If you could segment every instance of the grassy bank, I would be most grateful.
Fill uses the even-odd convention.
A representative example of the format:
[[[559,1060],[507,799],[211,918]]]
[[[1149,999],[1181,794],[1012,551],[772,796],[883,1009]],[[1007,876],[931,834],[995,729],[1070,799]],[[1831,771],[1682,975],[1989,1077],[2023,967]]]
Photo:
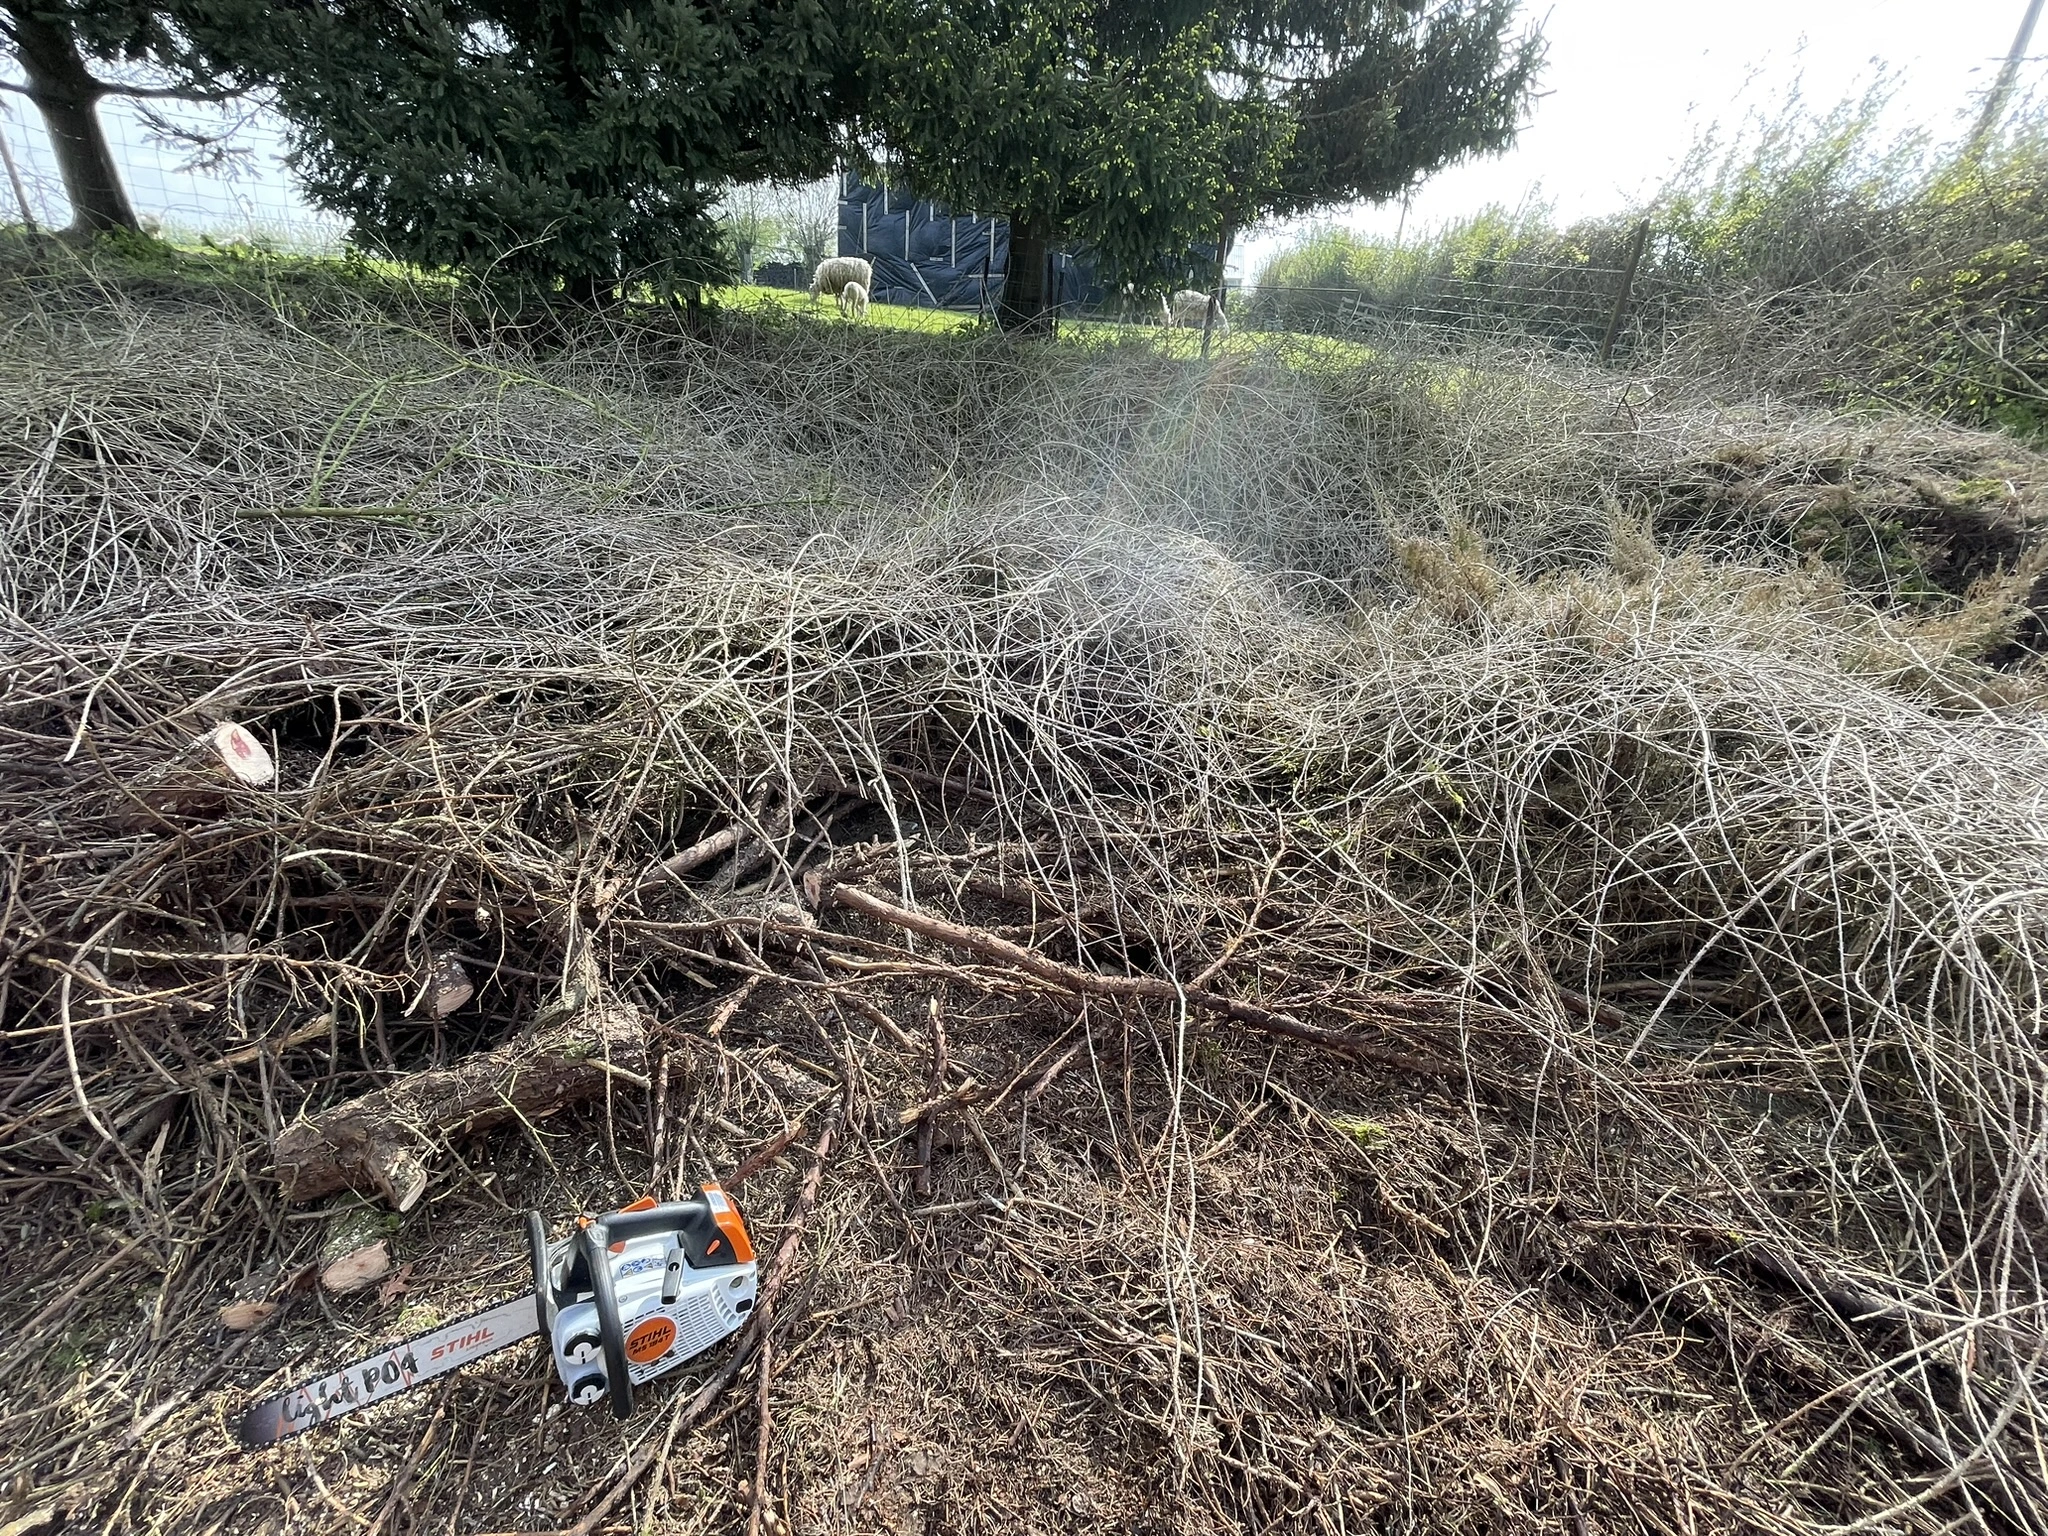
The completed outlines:
[[[1903,405],[2038,437],[2048,394],[2048,308],[2048,119],[2022,112],[1988,143],[1935,145],[1922,136],[1891,137],[1880,127],[1882,100],[1865,100],[1814,117],[1797,107],[1730,143],[1707,137],[1671,181],[1642,207],[1561,228],[1539,210],[1491,210],[1400,247],[1332,231],[1274,258],[1259,275],[1252,323],[1325,330],[1417,315],[1432,325],[1587,349],[1603,336],[1639,220],[1652,231],[1632,289],[1631,320],[1619,339],[1623,356],[1655,352],[1659,365],[1722,380],[1725,393],[1770,392],[1849,405]]]

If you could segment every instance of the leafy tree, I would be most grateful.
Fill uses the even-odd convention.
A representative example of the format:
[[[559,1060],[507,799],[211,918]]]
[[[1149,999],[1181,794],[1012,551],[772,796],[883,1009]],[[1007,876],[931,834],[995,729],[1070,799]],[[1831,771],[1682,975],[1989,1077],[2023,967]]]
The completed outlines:
[[[1363,198],[1384,198],[1463,155],[1510,141],[1541,55],[1536,41],[1509,42],[1514,0],[970,0],[869,0],[868,117],[875,156],[891,162],[926,196],[1007,215],[1013,244],[1004,300],[1006,322],[1032,326],[1044,315],[1046,249],[1056,239],[1090,245],[1119,278],[1155,286],[1171,279],[1196,241],[1216,241],[1219,267],[1233,231],[1257,219]]]
[[[850,111],[856,78],[836,0],[304,0],[292,8],[214,0],[209,39],[226,54],[250,49],[237,24],[247,17],[262,48],[261,71],[293,129],[293,163],[313,200],[352,218],[358,239],[423,265],[463,269],[539,291],[561,291],[592,302],[635,283],[686,295],[731,270],[715,211],[720,192],[736,182],[818,176],[834,163],[834,126]]]
[[[1055,239],[1082,239],[1118,272],[1141,270],[1160,253],[1198,238],[1215,198],[1224,145],[1218,99],[1206,80],[1217,51],[1200,7],[1161,0],[868,0],[868,125],[879,141],[876,150],[919,191],[956,207],[998,211],[1010,220],[1010,258],[1003,299],[1006,323],[1035,324],[1045,310],[1048,250]]]
[[[1222,268],[1235,232],[1263,218],[1295,216],[1330,205],[1389,200],[1432,172],[1470,153],[1503,149],[1513,138],[1542,60],[1541,41],[1532,34],[1510,43],[1517,0],[1244,0],[1224,22],[1222,87],[1236,99],[1269,103],[1285,127],[1285,139],[1260,138],[1262,120],[1253,117],[1232,145],[1217,213],[1216,301],[1222,300]]]
[[[1235,184],[1223,210],[1241,226],[1262,217],[1292,216],[1337,203],[1390,200],[1435,171],[1473,153],[1501,150],[1512,141],[1542,62],[1542,40],[1533,34],[1510,41],[1518,0],[1244,0],[1226,20],[1227,72],[1245,91],[1280,103],[1294,130],[1271,180],[1254,171]]]
[[[0,0],[0,44],[25,76],[24,84],[0,83],[30,98],[43,116],[72,211],[72,232],[137,231],[139,224],[97,114],[98,103],[107,96],[147,99],[221,100],[240,92],[234,72],[202,54],[171,6],[123,3],[119,0]]]

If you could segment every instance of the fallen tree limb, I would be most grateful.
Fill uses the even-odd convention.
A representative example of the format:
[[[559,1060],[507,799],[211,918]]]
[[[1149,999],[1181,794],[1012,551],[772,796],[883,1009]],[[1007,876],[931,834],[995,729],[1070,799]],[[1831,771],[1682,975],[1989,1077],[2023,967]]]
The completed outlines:
[[[275,1167],[286,1198],[299,1203],[345,1188],[381,1193],[397,1210],[409,1210],[426,1187],[428,1161],[445,1138],[519,1118],[542,1119],[573,1103],[600,1096],[615,1078],[645,1086],[645,1027],[640,1012],[628,1005],[608,1000],[490,1051],[476,1053],[451,1067],[413,1074],[367,1095],[288,1126],[275,1140]]]
[[[1261,1033],[1311,1044],[1323,1049],[1421,1076],[1457,1075],[1458,1065],[1417,1055],[1212,992],[1186,988],[1158,977],[1107,975],[1068,965],[992,934],[906,909],[853,885],[833,882],[818,871],[805,878],[805,895],[815,910],[834,903],[900,928],[1014,968],[1070,994],[1184,1004],[1193,1011],[1220,1016]]]
[[[267,1054],[273,1057],[315,1041],[331,1038],[334,1022],[333,1014],[329,1011],[291,1030],[281,1037],[261,1039],[226,1053],[209,1063],[189,1070],[183,1075],[188,1082],[225,1074],[252,1063]]]

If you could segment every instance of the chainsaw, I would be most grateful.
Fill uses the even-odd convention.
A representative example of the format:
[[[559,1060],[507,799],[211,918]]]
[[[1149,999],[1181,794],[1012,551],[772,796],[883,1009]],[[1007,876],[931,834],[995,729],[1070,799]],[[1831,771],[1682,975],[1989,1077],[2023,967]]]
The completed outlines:
[[[550,1246],[540,1214],[526,1213],[533,1290],[424,1333],[248,1410],[239,1429],[244,1447],[259,1448],[391,1397],[538,1334],[546,1338],[569,1400],[584,1407],[606,1398],[616,1418],[630,1415],[636,1387],[691,1360],[735,1332],[755,1305],[756,1261],[740,1211],[718,1185],[706,1183],[688,1200],[663,1204],[647,1198],[603,1216],[580,1216],[570,1237]]]

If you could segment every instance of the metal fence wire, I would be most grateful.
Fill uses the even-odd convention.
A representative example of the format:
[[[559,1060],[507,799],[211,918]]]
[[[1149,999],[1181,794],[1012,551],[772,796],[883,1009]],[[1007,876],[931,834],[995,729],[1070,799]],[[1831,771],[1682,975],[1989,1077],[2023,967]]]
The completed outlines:
[[[1490,258],[1467,268],[1409,271],[1392,280],[1322,286],[1275,284],[1230,291],[1230,316],[1234,327],[1365,339],[1395,336],[1444,342],[1482,338],[1541,344],[1626,358],[1655,343],[1669,298],[1630,292],[1632,269],[1613,265]],[[218,111],[176,102],[142,106],[109,96],[99,110],[133,205],[147,227],[174,241],[242,242],[304,254],[336,254],[346,245],[347,221],[314,207],[300,195],[286,165],[287,140],[283,121],[264,109],[241,109],[226,153],[201,154],[175,130],[217,134],[223,126]],[[993,286],[999,289],[1008,243],[1003,222],[978,213],[953,218],[927,204],[847,197],[850,176],[842,184],[842,227],[851,207],[870,227],[841,231],[841,244],[883,255],[873,236],[888,235],[909,252],[889,266],[892,283],[878,269],[878,299],[915,306],[973,310],[984,303],[981,262],[965,259],[989,253]],[[0,220],[49,229],[67,224],[72,214],[42,120],[31,105],[15,93],[0,93],[0,146],[9,172],[0,194]],[[1157,307],[1067,282],[1063,272],[1057,285],[1066,317],[1145,322],[1157,319]],[[943,283],[920,279],[920,267],[943,265]],[[874,227],[875,219],[895,219],[885,231]],[[971,266],[973,281],[953,281]],[[808,274],[791,273],[797,287]]]
[[[1565,350],[1600,353],[1604,343],[1611,358],[1626,358],[1652,345],[1661,332],[1669,297],[1630,292],[1625,302],[1626,269],[1578,266],[1536,267],[1531,264],[1532,281],[1503,282],[1490,278],[1439,276],[1423,284],[1394,287],[1265,284],[1247,292],[1233,309],[1233,323],[1250,328],[1358,338],[1399,332],[1432,334],[1443,339],[1462,337],[1533,342]]]
[[[271,112],[243,107],[229,113],[172,100],[146,104],[111,95],[97,109],[131,204],[147,228],[172,240],[250,243],[303,254],[337,254],[345,244],[347,221],[313,207],[298,191],[286,165],[287,143],[283,122]],[[0,221],[53,230],[70,223],[71,208],[41,114],[16,92],[0,92],[0,135],[10,173],[0,185]],[[209,146],[199,141],[226,133],[222,142]]]

